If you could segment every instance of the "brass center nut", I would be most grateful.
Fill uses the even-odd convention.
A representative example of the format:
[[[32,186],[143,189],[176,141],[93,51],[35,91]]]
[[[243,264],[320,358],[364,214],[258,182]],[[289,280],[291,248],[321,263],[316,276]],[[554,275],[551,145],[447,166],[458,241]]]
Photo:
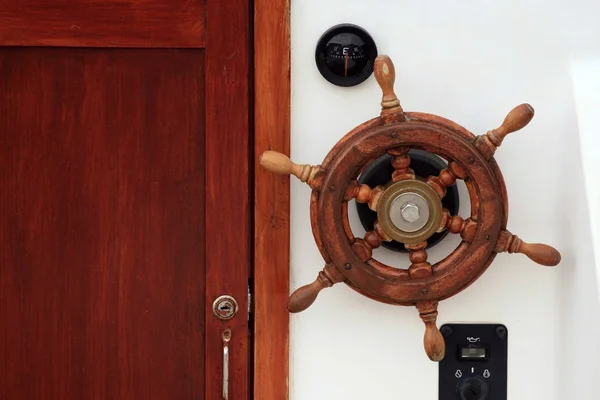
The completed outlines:
[[[378,200],[377,211],[379,225],[387,235],[396,241],[405,244],[416,244],[425,241],[439,229],[443,216],[441,199],[434,189],[425,182],[417,180],[404,180],[394,183],[387,188]]]

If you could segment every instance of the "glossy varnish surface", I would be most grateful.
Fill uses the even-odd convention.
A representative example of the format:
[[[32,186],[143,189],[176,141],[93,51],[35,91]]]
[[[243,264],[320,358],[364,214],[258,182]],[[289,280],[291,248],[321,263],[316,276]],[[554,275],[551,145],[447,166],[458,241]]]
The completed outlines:
[[[289,294],[290,216],[290,184],[288,176],[270,174],[258,166],[260,155],[266,148],[290,154],[290,49],[289,0],[255,0],[254,51],[254,97],[255,125],[254,158],[255,166],[254,183],[254,315],[255,340],[254,363],[254,400],[287,400],[288,393],[289,314],[286,305]]]
[[[87,47],[203,47],[205,43],[205,0],[32,0],[1,0],[0,5],[0,44],[4,46],[64,46]]]
[[[229,384],[229,400],[252,400],[250,392],[252,383],[250,357],[251,344],[248,319],[248,289],[251,273],[251,220],[250,157],[252,138],[250,123],[251,36],[251,2],[247,0],[222,1],[218,0],[207,0],[206,91],[206,180],[204,190],[206,198],[206,297],[208,301],[205,307],[206,319],[206,337],[205,356],[207,363],[205,387],[207,400],[222,399],[223,377],[223,349],[222,334],[225,329],[231,329]],[[236,297],[240,307],[238,314],[231,320],[222,322],[215,318],[211,309],[213,300],[224,293]]]
[[[69,49],[5,48],[0,51],[0,211],[0,399],[204,399],[204,370],[205,210],[205,123],[204,52],[200,50]]]

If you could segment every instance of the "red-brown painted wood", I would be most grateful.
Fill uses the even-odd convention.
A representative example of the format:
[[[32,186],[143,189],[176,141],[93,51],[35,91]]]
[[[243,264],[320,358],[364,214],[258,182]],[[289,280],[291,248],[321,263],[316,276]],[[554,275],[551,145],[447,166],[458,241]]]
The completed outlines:
[[[29,49],[24,62],[31,64],[11,86],[12,94],[5,96],[0,116],[14,118],[18,124],[36,120],[41,112],[51,121],[48,135],[78,132],[77,140],[67,141],[72,153],[93,164],[94,184],[101,181],[104,173],[120,174],[106,181],[114,190],[107,194],[106,208],[125,201],[132,214],[127,218],[107,212],[95,216],[96,208],[86,208],[80,229],[90,237],[88,246],[76,249],[88,258],[100,251],[116,252],[107,262],[106,284],[118,284],[119,291],[94,298],[94,291],[72,294],[41,289],[43,295],[69,307],[93,301],[96,308],[119,307],[118,316],[107,322],[107,329],[89,329],[84,318],[80,325],[62,322],[66,340],[75,345],[53,363],[38,364],[33,371],[47,379],[35,390],[27,376],[16,380],[8,398],[28,398],[29,391],[37,390],[43,398],[198,399],[221,396],[223,367],[221,331],[231,328],[230,398],[247,399],[251,389],[251,375],[247,291],[251,271],[250,158],[252,136],[250,126],[251,2],[247,0],[224,2],[213,0],[137,0],[25,2],[10,0],[0,5],[0,46],[52,46],[60,49]],[[140,282],[167,316],[145,331],[138,319],[149,318],[140,307],[118,300],[137,296],[135,283]],[[69,183],[69,159],[60,159],[60,139],[48,136],[38,145],[54,149],[53,158],[36,160],[39,171],[48,164]],[[212,313],[212,302],[218,295],[231,293],[240,303],[240,312],[230,321],[222,324]],[[23,321],[19,329],[43,331],[58,311],[31,305],[35,316],[50,313],[45,319]],[[27,251],[44,251],[47,241],[63,247],[64,232],[51,229],[38,232],[43,244],[39,250],[33,241]],[[54,267],[59,274],[69,274],[69,279],[87,279],[87,270],[75,268],[61,251],[61,262]],[[70,207],[48,210],[42,205],[31,203],[33,219],[50,210],[54,219],[70,221]],[[160,191],[160,196],[174,195],[150,210],[136,204],[135,199],[150,201],[148,190]],[[76,375],[50,380],[63,369],[79,368],[79,364],[65,366],[68,359],[80,357],[87,362]],[[123,233],[97,243],[95,222],[101,216],[111,232]],[[28,338],[12,336],[25,359],[38,357]],[[160,176],[174,169],[178,174],[165,190],[147,169]],[[117,274],[126,271],[113,258],[126,256],[128,268],[147,266],[144,270],[121,277]],[[43,201],[45,192],[59,189],[46,187],[38,194],[33,186],[26,186],[21,195]],[[15,58],[1,77],[1,81],[14,80],[13,75],[21,66]],[[174,264],[163,267],[162,247],[172,246]],[[100,344],[101,364],[95,366],[86,349]],[[200,182],[178,172],[190,162]],[[133,168],[111,168],[112,156],[132,164]],[[5,151],[18,161],[25,144],[15,150],[12,141]],[[129,49],[136,48],[199,48],[186,52]],[[107,131],[119,141],[95,148]],[[138,154],[138,149],[169,159],[160,163]],[[16,127],[0,125],[1,134],[13,135]],[[51,194],[68,204],[73,193]],[[149,184],[149,190],[131,185],[131,178]],[[89,191],[86,175],[77,179],[77,184]],[[25,97],[20,86],[25,81],[32,83]],[[6,47],[5,57],[21,54]],[[145,340],[146,335],[155,335],[164,341]],[[38,130],[34,129],[23,136],[34,138]],[[71,385],[81,385],[80,392],[69,390]],[[169,289],[178,291],[171,298],[165,294]],[[97,48],[68,50],[64,47]],[[193,235],[180,237],[193,228]],[[163,79],[165,87],[154,82]],[[61,99],[71,99],[62,106]],[[53,121],[60,114],[60,124]],[[115,47],[128,47],[116,52]]]
[[[204,399],[205,255],[205,117],[205,53],[201,50],[151,50],[2,48],[0,56],[0,287],[0,399],[90,400],[103,399]],[[213,247],[220,236],[212,236]],[[212,359],[205,365],[214,369]]]
[[[2,0],[0,7],[0,43],[5,46],[135,47],[199,48],[205,45],[205,0],[37,0],[33,1],[13,0]]]
[[[206,281],[206,333],[205,356],[210,367],[207,371],[205,385],[206,399],[222,399],[222,361],[223,355],[222,333],[224,329],[231,328],[229,386],[229,400],[247,400],[251,398],[250,351],[248,316],[248,287],[251,270],[251,213],[250,158],[252,140],[250,123],[251,25],[251,0],[226,1],[218,0],[207,0],[206,73],[206,167]],[[224,322],[217,320],[212,313],[212,301],[222,294],[232,294],[238,301],[240,310],[234,319]]]
[[[288,400],[288,375],[289,315],[287,307],[289,292],[289,258],[290,252],[289,227],[289,177],[268,173],[258,166],[260,155],[266,148],[290,154],[290,45],[289,0],[254,0],[254,128],[254,247],[254,400]]]

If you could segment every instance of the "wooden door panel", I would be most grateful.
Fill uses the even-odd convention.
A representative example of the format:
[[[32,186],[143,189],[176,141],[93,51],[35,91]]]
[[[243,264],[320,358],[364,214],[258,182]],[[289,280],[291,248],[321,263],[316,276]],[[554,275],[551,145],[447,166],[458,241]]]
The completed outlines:
[[[108,47],[203,47],[205,43],[206,0],[18,0],[1,0],[0,5],[0,46],[33,46],[37,45],[50,46]]]
[[[205,65],[204,50],[0,48],[0,144],[0,372],[0,399],[133,399],[204,399],[205,221]]]

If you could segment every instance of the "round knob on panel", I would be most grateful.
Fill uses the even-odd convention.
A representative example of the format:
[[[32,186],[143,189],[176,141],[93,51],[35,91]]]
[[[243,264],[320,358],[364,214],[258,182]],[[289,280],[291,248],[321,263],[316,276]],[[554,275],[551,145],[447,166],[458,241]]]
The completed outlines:
[[[461,400],[485,400],[488,395],[488,387],[486,382],[480,378],[469,378],[464,381],[458,386],[458,390]]]

